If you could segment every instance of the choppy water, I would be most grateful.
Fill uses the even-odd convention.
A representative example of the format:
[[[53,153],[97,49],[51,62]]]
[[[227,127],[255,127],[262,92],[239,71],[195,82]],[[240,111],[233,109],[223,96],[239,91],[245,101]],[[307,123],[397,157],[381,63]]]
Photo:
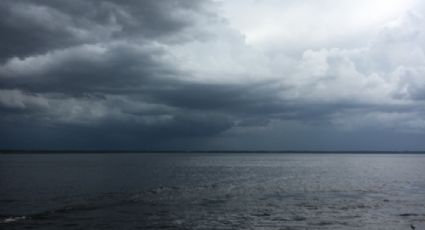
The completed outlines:
[[[389,155],[272,154],[57,154],[33,155],[0,155],[0,229],[413,229],[425,229],[425,155]]]

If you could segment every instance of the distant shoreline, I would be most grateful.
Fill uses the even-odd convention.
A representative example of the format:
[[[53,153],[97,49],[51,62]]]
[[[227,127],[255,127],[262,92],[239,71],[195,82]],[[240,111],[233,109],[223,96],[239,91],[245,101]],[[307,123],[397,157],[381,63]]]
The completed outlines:
[[[237,153],[252,154],[261,153],[268,154],[266,153],[274,154],[272,153],[291,154],[425,154],[425,150],[423,151],[396,151],[392,150],[386,151],[378,150],[380,151],[368,150],[328,150],[330,151],[322,150],[244,150],[178,150],[13,150],[8,149],[4,150],[0,150],[0,154],[70,154],[68,153],[77,154],[104,153],[105,154],[120,154],[125,153],[142,154],[146,154],[177,153],[197,154],[210,153]]]

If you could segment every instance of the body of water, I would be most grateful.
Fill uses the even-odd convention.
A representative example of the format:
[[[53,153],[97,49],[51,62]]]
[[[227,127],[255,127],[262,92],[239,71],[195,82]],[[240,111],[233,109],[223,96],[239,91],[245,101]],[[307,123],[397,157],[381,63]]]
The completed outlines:
[[[195,154],[117,154],[0,154],[0,229],[7,229],[414,229],[425,229],[425,155],[369,154]]]

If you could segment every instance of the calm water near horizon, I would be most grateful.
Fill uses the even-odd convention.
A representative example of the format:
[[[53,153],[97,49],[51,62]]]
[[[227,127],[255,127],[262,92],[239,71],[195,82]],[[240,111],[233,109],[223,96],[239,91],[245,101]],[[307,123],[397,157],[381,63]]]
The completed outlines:
[[[413,229],[425,229],[425,155],[417,154],[220,154],[118,154],[0,154],[0,229],[197,229]]]

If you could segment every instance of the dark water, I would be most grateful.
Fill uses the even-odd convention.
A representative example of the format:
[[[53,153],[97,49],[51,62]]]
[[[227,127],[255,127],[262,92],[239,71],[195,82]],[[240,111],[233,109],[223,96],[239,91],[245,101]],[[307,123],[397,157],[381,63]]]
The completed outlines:
[[[0,155],[0,229],[413,229],[425,229],[425,155],[389,155],[271,154],[81,154],[38,154],[34,155]]]

